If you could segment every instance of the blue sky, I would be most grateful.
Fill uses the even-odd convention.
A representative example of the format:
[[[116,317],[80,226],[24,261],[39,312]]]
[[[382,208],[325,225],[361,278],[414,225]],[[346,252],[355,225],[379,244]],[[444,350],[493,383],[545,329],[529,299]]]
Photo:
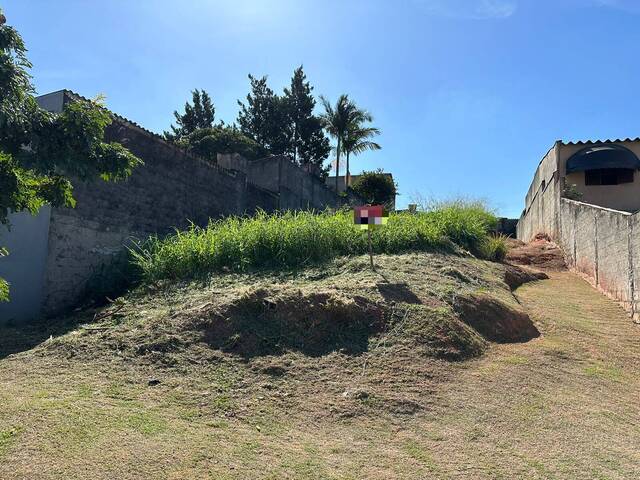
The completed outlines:
[[[399,206],[407,205],[415,196],[442,198],[460,195],[485,198],[501,215],[517,217],[537,162],[556,139],[569,140],[639,136],[640,82],[640,0],[193,0],[169,1],[5,0],[1,2],[9,23],[17,27],[28,45],[36,88],[40,94],[66,87],[88,97],[104,92],[109,108],[159,133],[172,122],[172,111],[185,103],[192,88],[205,88],[215,100],[217,118],[232,122],[238,113],[236,101],[248,92],[247,74],[268,75],[272,88],[279,91],[288,83],[293,69],[302,63],[317,93],[334,99],[344,91],[373,113],[383,149],[354,159],[352,172],[381,167],[393,173],[400,187]]]

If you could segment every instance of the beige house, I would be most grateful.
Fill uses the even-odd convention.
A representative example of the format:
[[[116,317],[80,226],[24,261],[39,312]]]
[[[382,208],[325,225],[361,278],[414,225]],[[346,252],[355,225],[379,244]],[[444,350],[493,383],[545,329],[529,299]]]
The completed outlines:
[[[537,233],[544,232],[554,235],[558,228],[557,214],[559,210],[559,199],[563,197],[598,206],[632,213],[640,210],[640,176],[637,172],[640,168],[640,138],[633,139],[578,142],[567,142],[557,141],[540,162],[526,196],[524,209],[519,223],[518,238],[527,241]]]
[[[596,287],[622,304],[636,320],[640,320],[640,200],[640,138],[634,139],[580,142],[574,143],[556,142],[539,163],[525,199],[525,206],[517,226],[517,238],[526,242],[540,234],[546,234],[562,248],[568,266],[583,275]]]

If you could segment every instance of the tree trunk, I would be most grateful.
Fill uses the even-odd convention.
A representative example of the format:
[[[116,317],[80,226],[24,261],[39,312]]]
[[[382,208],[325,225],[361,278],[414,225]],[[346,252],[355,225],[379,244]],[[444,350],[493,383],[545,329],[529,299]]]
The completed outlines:
[[[340,158],[341,140],[339,136],[337,140],[336,162],[336,174],[335,187],[336,193],[339,193],[338,185],[339,165]]]
[[[346,188],[350,186],[350,179],[349,160],[350,153],[348,150],[346,153],[346,167],[345,186]]]

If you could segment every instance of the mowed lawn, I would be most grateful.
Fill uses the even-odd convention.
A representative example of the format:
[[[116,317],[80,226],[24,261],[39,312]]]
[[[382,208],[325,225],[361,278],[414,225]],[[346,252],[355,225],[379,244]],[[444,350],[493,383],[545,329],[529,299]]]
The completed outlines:
[[[525,344],[493,345],[482,358],[458,363],[406,356],[372,359],[366,364],[362,358],[334,354],[313,358],[297,354],[275,359],[229,362],[221,359],[179,368],[138,365],[117,358],[89,361],[48,354],[45,348],[0,358],[0,479],[128,479],[141,478],[282,479],[395,479],[459,478],[480,479],[640,479],[640,330],[618,306],[571,273],[550,273],[551,279],[522,286],[515,294],[543,332],[541,337]],[[399,398],[420,396],[422,408],[413,410],[404,402],[382,408],[366,390],[372,382],[386,382]],[[267,362],[277,362],[289,370],[285,376],[274,375]],[[149,378],[158,378],[162,383],[150,387]],[[375,375],[384,368],[385,376]]]

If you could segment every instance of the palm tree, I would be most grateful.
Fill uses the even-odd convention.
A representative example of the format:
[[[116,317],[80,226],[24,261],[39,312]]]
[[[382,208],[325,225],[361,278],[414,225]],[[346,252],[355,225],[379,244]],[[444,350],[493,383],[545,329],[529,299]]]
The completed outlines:
[[[370,140],[371,138],[380,134],[379,128],[362,126],[361,123],[354,122],[349,125],[346,136],[342,143],[342,149],[346,156],[346,171],[345,184],[348,188],[350,184],[350,177],[349,160],[351,152],[356,155],[368,150],[380,150],[381,146],[377,143]],[[372,121],[372,117],[366,112],[361,112],[364,113],[365,121]]]
[[[346,137],[349,127],[358,113],[362,113],[345,93],[339,96],[334,107],[324,96],[320,97],[322,103],[325,111],[320,117],[327,132],[331,137],[335,138],[337,142],[336,153],[336,172],[335,189],[338,193],[338,180],[340,157],[341,152],[343,151],[342,144]]]

